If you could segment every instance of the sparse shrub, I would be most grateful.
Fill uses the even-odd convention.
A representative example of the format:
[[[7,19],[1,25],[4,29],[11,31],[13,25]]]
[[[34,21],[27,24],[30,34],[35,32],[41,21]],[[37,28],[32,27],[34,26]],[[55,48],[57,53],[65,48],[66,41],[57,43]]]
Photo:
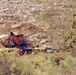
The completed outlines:
[[[61,73],[63,73],[69,75],[75,75],[76,73],[75,69],[76,71],[76,57],[74,57],[70,55],[66,57],[64,61],[61,62]]]
[[[50,15],[50,12],[48,8],[47,10],[47,3],[48,5],[47,0],[43,0],[42,2],[42,6],[41,17],[40,16],[41,20],[47,20]]]
[[[73,53],[73,55],[75,55],[76,57],[76,16],[74,14],[73,18],[74,16],[73,20],[73,24],[72,27],[69,32],[69,36],[67,33],[67,38],[66,38],[64,46],[67,48],[71,48]]]

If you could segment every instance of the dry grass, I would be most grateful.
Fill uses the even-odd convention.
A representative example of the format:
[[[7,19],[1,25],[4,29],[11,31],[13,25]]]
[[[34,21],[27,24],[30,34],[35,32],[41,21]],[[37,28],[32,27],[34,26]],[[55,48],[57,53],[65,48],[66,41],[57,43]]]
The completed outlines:
[[[5,73],[9,74],[8,75],[10,74],[11,75],[11,74],[16,75],[61,75],[65,73],[67,75],[75,75],[76,71],[75,73],[76,66],[76,62],[75,64],[76,58],[72,56],[67,53],[64,54],[66,54],[65,59],[66,60],[63,60],[60,58],[64,56],[60,55],[61,54],[63,53],[58,54],[56,53],[50,54],[52,53],[45,54],[47,53],[41,53],[34,55],[33,53],[29,55],[26,55],[26,54],[22,56],[17,56],[15,52],[11,52],[7,54],[8,53],[2,52],[4,53],[0,53],[0,66],[1,66],[0,70],[0,74],[3,75]],[[72,69],[73,68],[75,69]]]

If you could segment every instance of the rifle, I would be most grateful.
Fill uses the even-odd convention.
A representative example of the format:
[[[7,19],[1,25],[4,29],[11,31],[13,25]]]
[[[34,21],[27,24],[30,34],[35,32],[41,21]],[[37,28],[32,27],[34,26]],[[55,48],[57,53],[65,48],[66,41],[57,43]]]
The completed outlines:
[[[39,52],[37,53],[42,52],[48,52],[48,51],[52,52],[56,51],[57,52],[62,51],[67,49],[56,48],[46,47],[28,47],[26,48],[27,54],[28,54],[32,52]]]

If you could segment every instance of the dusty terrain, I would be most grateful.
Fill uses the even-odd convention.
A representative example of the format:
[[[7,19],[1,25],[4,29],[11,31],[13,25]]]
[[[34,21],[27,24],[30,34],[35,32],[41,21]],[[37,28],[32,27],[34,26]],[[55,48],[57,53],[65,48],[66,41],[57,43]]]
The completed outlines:
[[[69,2],[69,0],[65,1],[67,0],[52,0],[54,1],[50,0],[0,0],[0,34],[9,34],[10,31],[20,31],[24,32],[24,34],[30,38],[30,40],[34,42],[35,44],[48,46],[56,47],[56,48],[60,47],[61,44],[62,46],[66,35],[66,33],[68,30],[72,25],[72,17],[76,10],[75,7],[75,2],[73,1]],[[14,25],[15,26],[19,24],[20,24],[22,25],[18,27],[13,29],[14,28],[10,28]]]

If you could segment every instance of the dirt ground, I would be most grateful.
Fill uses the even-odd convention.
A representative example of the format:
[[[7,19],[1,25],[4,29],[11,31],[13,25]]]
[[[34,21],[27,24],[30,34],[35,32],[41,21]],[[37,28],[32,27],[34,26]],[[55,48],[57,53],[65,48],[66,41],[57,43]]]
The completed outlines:
[[[65,1],[67,0],[52,0],[54,1],[50,0],[44,0],[46,1],[42,0],[0,0],[0,35],[6,34],[8,35],[10,31],[17,31],[25,33],[23,34],[25,35],[33,42],[36,47],[36,45],[43,46],[50,46],[55,48],[59,48],[59,47],[63,46],[64,41],[66,36],[66,33],[68,33],[68,31],[72,25],[72,18],[74,13],[76,12],[75,5],[76,2],[75,2],[72,0],[70,3],[69,0]]]

